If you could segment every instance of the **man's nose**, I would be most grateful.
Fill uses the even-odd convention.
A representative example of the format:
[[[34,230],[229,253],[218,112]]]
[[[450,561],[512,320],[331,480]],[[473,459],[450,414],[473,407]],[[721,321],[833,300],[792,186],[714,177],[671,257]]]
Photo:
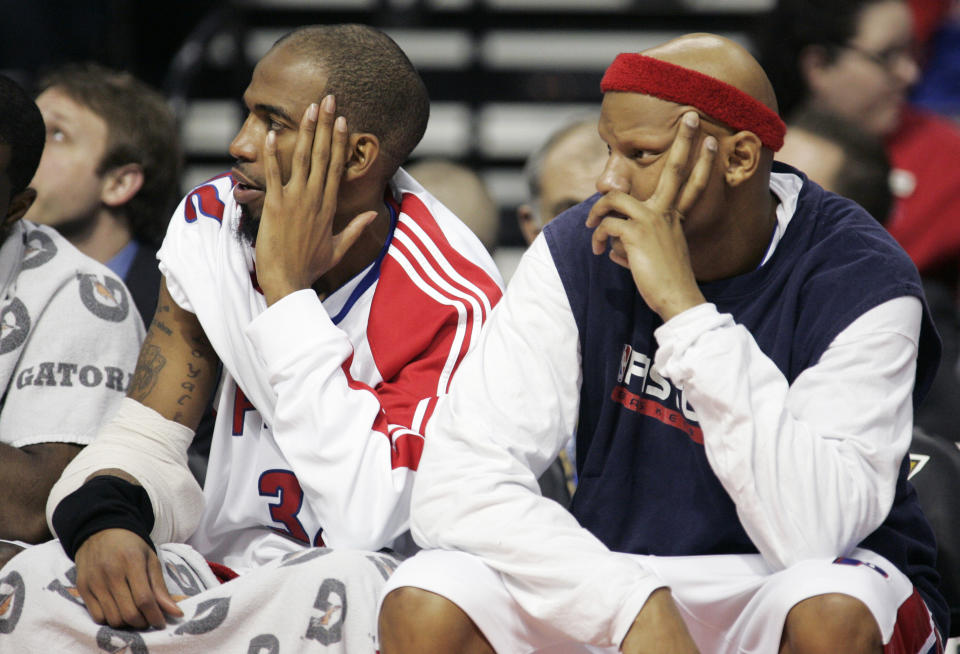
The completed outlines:
[[[603,170],[597,179],[596,184],[597,190],[601,193],[607,193],[613,191],[617,191],[625,193],[629,193],[630,189],[629,179],[621,156],[615,153],[611,153],[608,158]]]
[[[251,113],[247,117],[239,131],[231,142],[229,148],[229,153],[234,159],[246,161],[254,161],[257,157],[258,147],[256,141],[256,130],[253,123],[255,117]]]

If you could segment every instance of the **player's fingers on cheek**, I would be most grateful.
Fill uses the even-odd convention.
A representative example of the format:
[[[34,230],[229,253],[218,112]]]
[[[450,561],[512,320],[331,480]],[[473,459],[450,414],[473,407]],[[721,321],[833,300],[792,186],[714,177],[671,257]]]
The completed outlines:
[[[317,130],[317,116],[319,111],[316,103],[311,103],[304,112],[296,136],[293,153],[290,178],[291,182],[300,183],[310,173],[310,158],[314,139],[314,135]]]
[[[685,179],[693,137],[699,124],[699,117],[696,112],[690,111],[685,113],[680,122],[676,136],[671,146],[652,199],[658,207],[665,208],[673,206],[676,200],[679,189]]]
[[[340,115],[334,123],[330,158],[328,166],[326,183],[324,189],[324,206],[328,207],[331,211],[335,209],[344,162],[345,145],[347,130],[346,118]]]
[[[335,98],[331,95],[327,95],[321,105],[319,126],[314,138],[312,156],[312,170],[311,181],[323,186],[327,174],[331,148],[331,142],[333,127],[336,117],[335,113],[336,109]]]
[[[268,188],[278,188],[282,185],[279,164],[277,157],[276,132],[269,130],[265,138],[265,169],[266,183]]]
[[[680,198],[677,203],[677,210],[683,213],[687,212],[694,204],[707,185],[712,171],[716,156],[718,144],[716,138],[712,136],[707,136],[701,145],[696,163],[683,187]]]
[[[334,122],[331,149],[329,171],[333,173],[339,178],[347,154],[346,147],[348,136],[346,116],[338,116]]]

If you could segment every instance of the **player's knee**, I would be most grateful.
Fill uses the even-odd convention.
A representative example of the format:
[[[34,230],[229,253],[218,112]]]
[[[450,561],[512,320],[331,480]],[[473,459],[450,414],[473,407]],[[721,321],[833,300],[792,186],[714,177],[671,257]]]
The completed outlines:
[[[410,587],[401,587],[388,594],[383,603],[379,618],[380,650],[381,654],[446,654],[450,652],[458,652],[474,654],[493,653],[492,649],[472,621],[456,604],[441,596],[421,589]]]
[[[842,594],[832,593],[809,598],[795,605],[787,615],[780,654],[825,654],[841,651],[853,654],[879,654],[883,648],[882,637],[875,619],[866,605],[858,599]]]

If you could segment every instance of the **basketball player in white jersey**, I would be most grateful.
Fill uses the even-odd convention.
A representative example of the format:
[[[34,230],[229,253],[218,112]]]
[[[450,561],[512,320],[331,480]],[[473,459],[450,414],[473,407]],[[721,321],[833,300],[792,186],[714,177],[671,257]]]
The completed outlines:
[[[197,187],[180,203],[158,256],[165,283],[126,403],[86,456],[68,470],[49,499],[48,516],[61,542],[20,555],[0,572],[0,587],[12,597],[0,635],[0,651],[32,651],[42,643],[126,645],[154,652],[301,651],[305,640],[327,652],[375,650],[375,602],[380,588],[397,561],[383,548],[404,549],[410,489],[423,444],[422,434],[458,363],[475,343],[479,329],[501,293],[499,276],[480,242],[446,209],[398,167],[424,134],[429,105],[423,83],[401,50],[384,34],[362,25],[304,27],[279,40],[258,64],[243,99],[250,112],[229,150],[237,162],[232,172]],[[219,409],[205,486],[198,488],[186,467],[186,447],[212,392]],[[65,592],[30,593],[39,586]]]

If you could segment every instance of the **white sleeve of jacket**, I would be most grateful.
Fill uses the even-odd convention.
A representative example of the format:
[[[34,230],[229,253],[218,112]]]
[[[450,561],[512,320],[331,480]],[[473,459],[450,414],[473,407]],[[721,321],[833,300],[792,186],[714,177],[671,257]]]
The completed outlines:
[[[437,394],[438,380],[452,345],[453,336],[441,338],[397,382],[386,381],[374,389],[352,378],[348,370],[354,347],[345,333],[334,325],[316,294],[308,289],[288,295],[259,315],[245,330],[263,358],[276,399],[274,423],[270,425],[275,441],[304,489],[304,501],[310,504],[324,529],[323,540],[330,547],[378,550],[408,529],[409,497],[423,442],[414,408]]]
[[[411,524],[414,539],[423,547],[469,551],[500,572],[509,591],[526,611],[551,623],[574,640],[599,645],[619,645],[651,591],[665,584],[626,555],[611,552],[558,504],[541,496],[536,481],[570,437],[577,421],[581,375],[578,331],[564,290],[545,241],[541,235],[524,256],[502,301],[495,309],[476,350],[467,356],[454,380],[451,392],[440,404],[428,430],[426,447],[414,487]]]
[[[843,555],[879,526],[891,510],[899,468],[912,439],[912,400],[922,309],[917,297],[899,297],[876,307],[860,316],[836,337],[815,365],[803,371],[790,386],[778,368],[760,349],[750,332],[710,304],[703,304],[679,314],[659,328],[655,335],[660,346],[654,361],[660,372],[682,388],[698,416],[709,463],[736,505],[741,524],[771,567],[784,568],[804,558]]]

